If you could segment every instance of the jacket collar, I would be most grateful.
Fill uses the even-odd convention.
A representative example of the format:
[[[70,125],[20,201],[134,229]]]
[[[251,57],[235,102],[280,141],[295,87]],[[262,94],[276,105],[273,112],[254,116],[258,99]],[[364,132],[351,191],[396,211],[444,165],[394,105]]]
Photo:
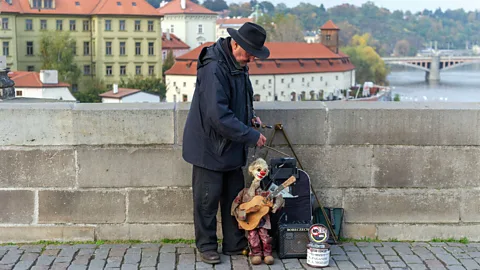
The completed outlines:
[[[226,37],[228,38],[220,38],[216,45],[220,45],[220,50],[224,57],[228,67],[232,75],[248,72],[248,66],[242,67],[240,65],[236,60],[233,55],[232,53],[231,42],[231,37]]]

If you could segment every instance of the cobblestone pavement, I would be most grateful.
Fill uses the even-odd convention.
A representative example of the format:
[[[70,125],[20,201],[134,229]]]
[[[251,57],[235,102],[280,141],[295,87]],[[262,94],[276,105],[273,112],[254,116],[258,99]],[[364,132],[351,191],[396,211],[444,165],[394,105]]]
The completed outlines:
[[[47,269],[70,269],[74,270],[87,269],[180,269],[287,269],[317,269],[308,267],[305,259],[276,259],[275,264],[270,266],[264,265],[252,267],[245,256],[227,256],[221,255],[222,263],[214,266],[201,262],[195,248],[191,245],[181,244],[111,244],[100,245],[80,244],[78,245],[34,245],[0,246],[0,270],[7,269],[19,270],[24,269],[40,270]],[[464,244],[460,243],[424,242],[408,243],[404,242],[359,242],[355,243],[346,243],[331,247],[331,253],[330,266],[322,269],[337,269],[341,270],[358,269],[480,269],[480,243]]]

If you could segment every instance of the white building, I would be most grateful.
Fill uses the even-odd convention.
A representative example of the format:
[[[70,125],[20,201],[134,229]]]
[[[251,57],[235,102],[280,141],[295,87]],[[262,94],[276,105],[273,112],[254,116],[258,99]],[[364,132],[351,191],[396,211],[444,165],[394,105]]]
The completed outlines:
[[[200,45],[206,42],[212,42],[216,40],[216,21],[218,14],[210,10],[188,0],[173,0],[170,2],[165,4],[158,9],[159,12],[163,17],[161,28],[165,31],[174,34],[191,48],[195,48]]]
[[[162,60],[165,60],[169,51],[172,50],[174,58],[175,58],[186,53],[190,50],[190,47],[177,37],[173,34],[167,33],[163,33],[162,36]]]
[[[114,84],[112,90],[101,94],[98,96],[102,97],[102,103],[157,103],[161,101],[159,96],[144,92],[138,89],[122,88],[118,88],[118,85]]]
[[[254,92],[254,100],[259,101],[294,101],[324,98],[336,90],[348,89],[355,84],[355,69],[348,56],[338,51],[338,40],[334,47],[338,31],[331,29],[323,32],[331,37],[324,37],[326,45],[319,43],[293,43],[273,42],[264,44],[270,49],[270,58],[263,60],[256,60],[249,64],[249,72]],[[166,98],[167,102],[191,101],[194,93],[196,76],[197,60],[199,53],[203,47],[213,44],[207,43],[176,59],[174,66],[166,72],[166,81],[167,89]]]
[[[9,73],[9,77],[15,82],[15,98],[33,98],[55,100],[76,101],[76,99],[69,90],[70,85],[68,83],[58,82],[58,74],[57,70],[42,70],[39,72],[15,71]]]
[[[228,37],[229,35],[227,31],[227,28],[239,29],[244,23],[249,22],[254,22],[253,18],[220,18],[222,19],[217,19],[216,24],[216,39]]]

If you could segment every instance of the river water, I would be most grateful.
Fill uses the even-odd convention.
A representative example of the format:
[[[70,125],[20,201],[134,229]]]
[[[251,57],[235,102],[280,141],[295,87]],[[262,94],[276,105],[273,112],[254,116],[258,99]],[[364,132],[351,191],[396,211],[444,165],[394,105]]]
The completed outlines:
[[[401,101],[414,102],[432,101],[447,102],[480,102],[480,69],[474,67],[467,69],[451,70],[440,73],[441,80],[436,83],[429,83],[425,81],[425,72],[413,69],[400,71],[392,71],[387,78],[392,89],[392,97],[399,93]]]

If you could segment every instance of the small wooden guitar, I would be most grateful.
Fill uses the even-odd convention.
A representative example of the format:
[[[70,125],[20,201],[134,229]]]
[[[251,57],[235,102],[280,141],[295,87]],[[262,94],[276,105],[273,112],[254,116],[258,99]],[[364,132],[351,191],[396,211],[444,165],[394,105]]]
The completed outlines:
[[[246,220],[241,220],[237,219],[240,226],[245,230],[252,230],[256,228],[264,216],[269,213],[271,207],[273,207],[273,198],[279,194],[283,189],[293,184],[297,180],[293,175],[284,182],[273,192],[266,197],[258,195],[254,197],[248,202],[241,204],[239,207],[240,210],[244,210],[246,213]]]

